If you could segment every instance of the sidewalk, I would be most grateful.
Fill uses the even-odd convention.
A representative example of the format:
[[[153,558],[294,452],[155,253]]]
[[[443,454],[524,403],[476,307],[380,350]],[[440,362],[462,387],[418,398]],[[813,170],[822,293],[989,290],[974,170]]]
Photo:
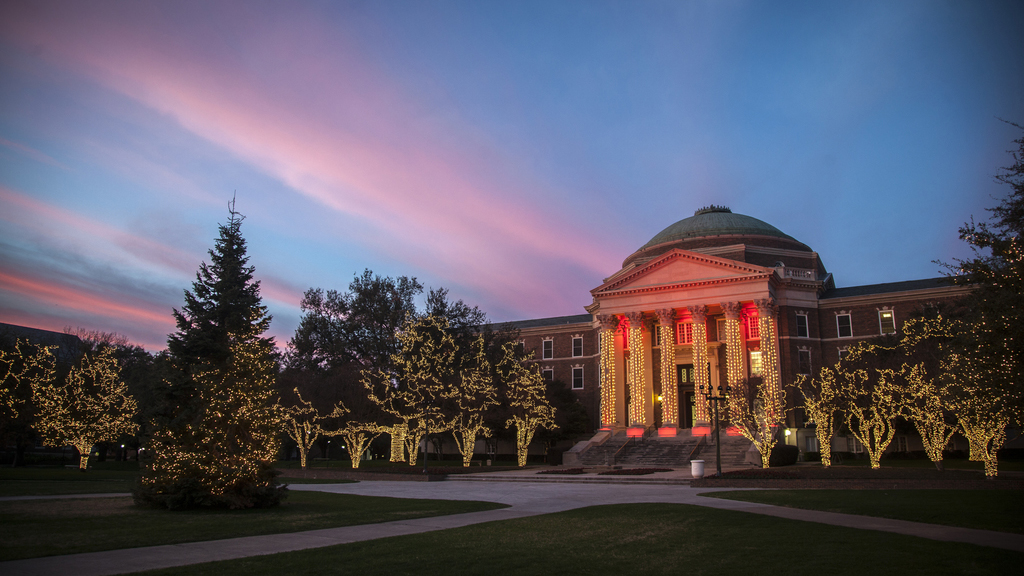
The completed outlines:
[[[292,489],[375,496],[460,500],[483,500],[510,504],[510,508],[456,515],[291,533],[30,559],[0,563],[0,574],[17,574],[25,576],[63,576],[69,574],[85,576],[103,576],[213,561],[233,559],[440,530],[499,520],[525,517],[596,505],[632,503],[680,503],[860,529],[883,531],[944,541],[960,542],[1024,552],[1024,535],[942,526],[897,520],[786,508],[754,503],[699,497],[701,493],[734,489],[697,489],[676,485],[561,483],[515,481],[473,482],[455,481],[424,483],[376,481],[351,484],[322,484],[292,485]]]

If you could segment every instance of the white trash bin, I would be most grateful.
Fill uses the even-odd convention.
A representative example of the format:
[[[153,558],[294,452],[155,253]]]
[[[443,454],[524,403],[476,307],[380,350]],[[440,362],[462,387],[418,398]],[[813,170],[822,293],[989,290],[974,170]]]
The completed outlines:
[[[691,473],[692,477],[696,479],[703,478],[704,474],[704,460],[693,460],[690,462],[691,466]]]

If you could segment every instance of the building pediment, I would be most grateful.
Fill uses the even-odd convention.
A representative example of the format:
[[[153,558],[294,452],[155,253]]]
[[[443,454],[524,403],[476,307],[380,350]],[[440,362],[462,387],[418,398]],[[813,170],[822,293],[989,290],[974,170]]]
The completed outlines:
[[[674,249],[636,268],[623,270],[609,278],[605,283],[590,292],[596,297],[634,293],[682,289],[703,285],[758,281],[766,281],[774,275],[774,269],[690,251]]]

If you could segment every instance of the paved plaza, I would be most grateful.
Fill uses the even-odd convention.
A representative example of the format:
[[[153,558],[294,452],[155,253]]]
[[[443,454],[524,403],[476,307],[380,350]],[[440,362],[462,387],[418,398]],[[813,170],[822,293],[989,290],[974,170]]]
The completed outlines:
[[[871,517],[796,509],[698,496],[703,493],[736,489],[691,488],[685,485],[624,483],[608,484],[565,482],[533,482],[522,477],[490,481],[400,482],[392,481],[368,481],[346,484],[299,484],[290,486],[295,491],[318,491],[360,495],[423,499],[478,500],[508,504],[510,508],[455,515],[280,534],[39,558],[0,563],[0,574],[18,574],[24,576],[101,576],[307,549],[395,536],[406,535],[562,511],[594,505],[635,503],[678,503],[767,515],[790,519],[896,533],[943,541],[962,542],[1024,552],[1024,535],[953,527]]]

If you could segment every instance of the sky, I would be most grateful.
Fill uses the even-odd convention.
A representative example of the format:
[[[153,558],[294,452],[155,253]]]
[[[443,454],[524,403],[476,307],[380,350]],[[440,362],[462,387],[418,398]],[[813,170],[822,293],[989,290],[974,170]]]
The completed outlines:
[[[444,287],[497,322],[584,313],[591,291],[660,230],[712,203],[764,220],[817,251],[839,287],[937,277],[941,262],[970,256],[956,230],[971,217],[982,220],[1007,190],[992,178],[1010,158],[1024,113],[1024,2],[830,2],[652,1],[418,1],[258,2],[0,2],[0,322],[60,331],[68,327],[117,332],[152,351],[164,349],[178,309],[234,198],[265,303],[274,317],[269,333],[283,346],[299,324],[302,293],[309,288],[344,289],[364,268],[386,276],[416,276],[426,287]]]

